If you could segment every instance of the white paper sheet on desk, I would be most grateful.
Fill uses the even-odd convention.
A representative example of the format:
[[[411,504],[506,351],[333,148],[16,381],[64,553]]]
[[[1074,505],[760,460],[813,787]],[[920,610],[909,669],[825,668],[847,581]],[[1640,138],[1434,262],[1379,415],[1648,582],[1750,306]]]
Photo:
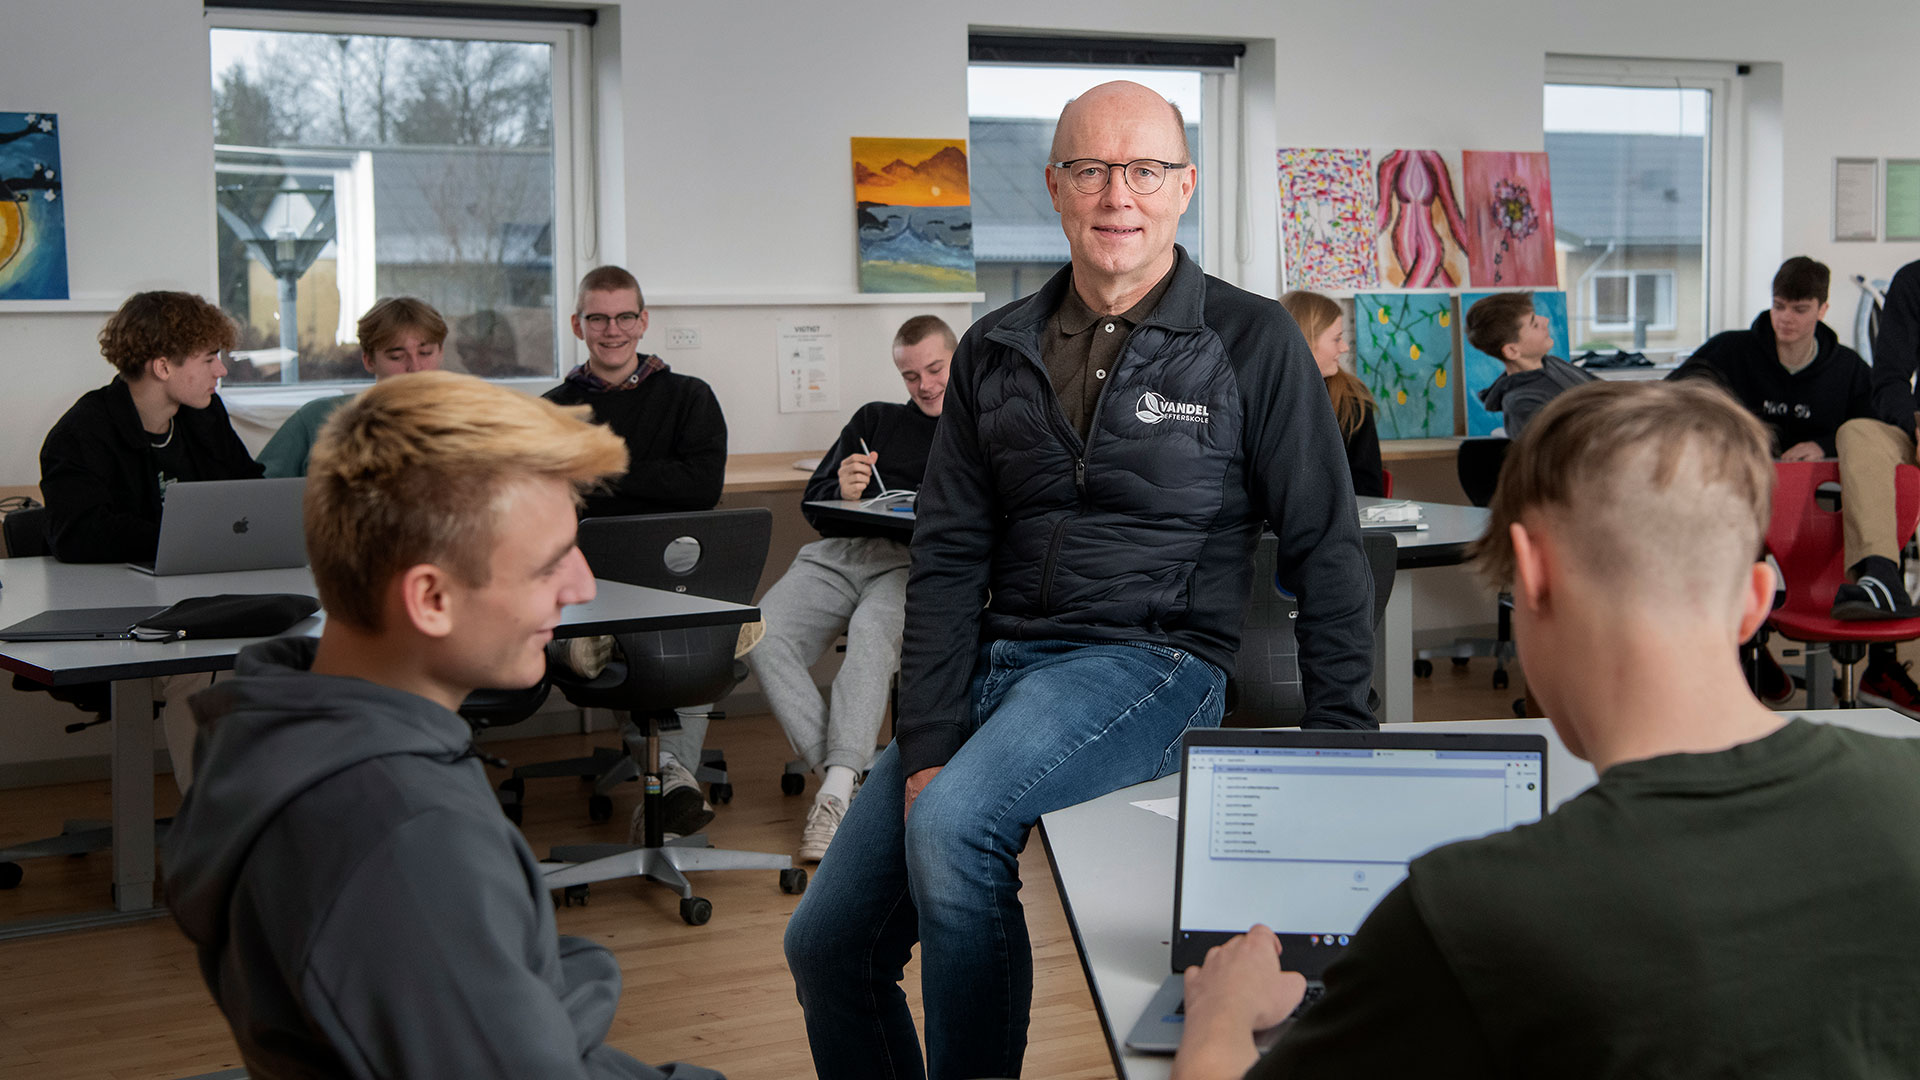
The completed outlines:
[[[1179,818],[1179,796],[1174,796],[1160,799],[1135,801],[1130,804],[1134,806],[1177,822]]]
[[[1360,521],[1364,524],[1392,522],[1416,522],[1423,519],[1422,507],[1415,503],[1403,500],[1399,501],[1366,506],[1359,511]]]

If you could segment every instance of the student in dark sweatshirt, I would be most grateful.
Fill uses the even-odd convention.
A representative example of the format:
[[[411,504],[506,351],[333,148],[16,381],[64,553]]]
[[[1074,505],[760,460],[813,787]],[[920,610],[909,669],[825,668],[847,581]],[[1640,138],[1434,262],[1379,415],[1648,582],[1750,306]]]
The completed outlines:
[[[1490,411],[1500,412],[1505,433],[1511,439],[1518,439],[1531,417],[1561,392],[1595,380],[1592,374],[1550,354],[1554,344],[1549,321],[1535,312],[1531,291],[1496,293],[1475,303],[1466,314],[1465,335],[1472,346],[1502,362],[1505,372],[1479,394],[1481,402]]]
[[[1871,370],[1853,350],[1839,343],[1837,335],[1821,321],[1828,310],[1829,267],[1806,256],[1797,256],[1784,262],[1774,278],[1772,307],[1758,316],[1748,330],[1719,333],[1700,347],[1669,379],[1710,378],[1718,382],[1771,429],[1774,455],[1782,461],[1807,461],[1836,456],[1836,432],[1846,420],[1874,416]]]
[[[559,934],[538,859],[500,809],[458,706],[476,686],[529,687],[544,676],[546,646],[565,606],[592,600],[596,585],[575,540],[578,493],[626,467],[621,440],[546,403],[466,375],[424,371],[378,383],[341,408],[314,447],[308,471],[306,525],[315,582],[328,616],[320,639],[276,638],[241,651],[235,677],[192,699],[203,726],[197,754],[201,775],[182,803],[163,848],[167,905],[195,947],[202,975],[253,1077],[573,1078],[577,1080],[718,1080],[719,1073],[686,1065],[653,1068],[606,1044],[620,995],[620,964],[604,946]]]

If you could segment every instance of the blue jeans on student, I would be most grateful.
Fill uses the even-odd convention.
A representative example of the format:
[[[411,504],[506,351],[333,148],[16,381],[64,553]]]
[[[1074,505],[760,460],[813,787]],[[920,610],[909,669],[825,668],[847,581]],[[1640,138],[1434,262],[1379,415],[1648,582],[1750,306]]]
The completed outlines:
[[[910,820],[903,822],[904,781],[896,743],[879,756],[789,924],[784,946],[805,1016],[817,1073],[825,1080],[860,1077],[915,1078],[1013,1077],[1019,1074],[1026,1045],[1032,989],[1032,956],[1019,894],[1018,857],[1040,815],[1166,774],[1178,766],[1181,735],[1190,728],[1219,725],[1226,677],[1219,668],[1176,649],[1148,643],[1109,644],[1003,640],[981,647],[972,682],[972,734],[917,799]],[[927,1036],[925,1064],[900,980],[915,942],[922,943],[922,995]]]

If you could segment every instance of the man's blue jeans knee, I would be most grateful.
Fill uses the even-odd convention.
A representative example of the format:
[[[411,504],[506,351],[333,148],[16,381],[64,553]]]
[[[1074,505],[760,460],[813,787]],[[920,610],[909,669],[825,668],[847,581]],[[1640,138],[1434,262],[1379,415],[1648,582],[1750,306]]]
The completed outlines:
[[[1213,665],[1160,645],[998,641],[981,648],[973,683],[973,734],[922,793],[903,822],[904,782],[896,746],[881,754],[788,927],[785,947],[805,1015],[816,1068],[823,1078],[1017,1076],[1024,1055],[1032,986],[1031,950],[1019,897],[1018,857],[1040,815],[1170,772],[1177,765],[1181,734],[1191,727],[1218,726],[1226,676]],[[915,942],[922,942],[922,992],[927,1034],[925,1066],[900,981]]]

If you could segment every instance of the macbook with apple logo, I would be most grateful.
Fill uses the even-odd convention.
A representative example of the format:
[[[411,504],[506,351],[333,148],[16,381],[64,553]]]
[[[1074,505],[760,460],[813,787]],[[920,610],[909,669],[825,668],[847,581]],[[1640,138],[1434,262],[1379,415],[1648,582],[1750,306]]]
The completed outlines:
[[[166,488],[156,559],[151,563],[128,563],[133,569],[160,576],[298,567],[307,565],[302,512],[304,477],[174,483]]]

